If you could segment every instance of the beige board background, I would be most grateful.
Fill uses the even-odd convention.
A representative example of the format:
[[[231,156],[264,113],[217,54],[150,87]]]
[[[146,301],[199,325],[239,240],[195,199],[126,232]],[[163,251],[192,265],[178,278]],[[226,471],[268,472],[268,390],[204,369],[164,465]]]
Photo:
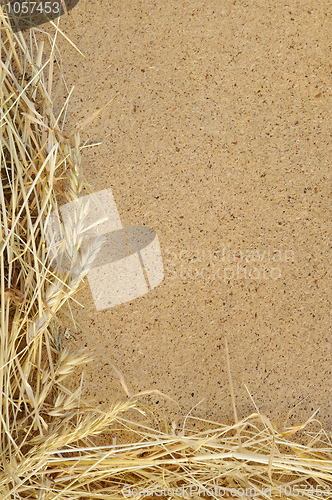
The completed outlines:
[[[83,150],[84,171],[95,192],[111,187],[123,225],[143,225],[156,229],[166,265],[163,284],[139,299],[96,313],[88,287],[76,297],[85,305],[84,310],[72,303],[73,315],[105,353],[104,357],[79,329],[69,344],[76,348],[85,344],[96,360],[84,370],[83,393],[105,408],[126,395],[105,356],[122,372],[132,393],[157,389],[174,399],[181,407],[154,394],[144,399],[172,423],[194,408],[193,415],[226,422],[233,420],[223,339],[227,333],[239,418],[256,410],[243,384],[247,386],[258,408],[282,426],[289,410],[299,403],[287,422],[305,421],[316,409],[323,425],[332,429],[331,396],[331,164],[332,8],[329,1],[175,1],[81,0],[67,18],[61,18],[61,28],[85,55],[83,59],[64,38],[58,38],[68,87],[75,86],[68,117],[68,127],[85,119],[116,95],[116,99],[82,132],[82,141],[103,142],[100,146]]]

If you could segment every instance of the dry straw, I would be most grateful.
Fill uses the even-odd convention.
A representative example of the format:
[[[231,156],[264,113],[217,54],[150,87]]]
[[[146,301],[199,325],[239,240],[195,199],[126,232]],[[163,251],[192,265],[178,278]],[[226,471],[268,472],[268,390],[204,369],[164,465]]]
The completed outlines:
[[[78,127],[66,136],[63,130],[68,101],[55,113],[55,98],[62,80],[60,56],[55,45],[56,38],[35,28],[24,34],[13,32],[1,10],[0,69],[1,114],[0,247],[0,295],[1,299],[0,342],[0,454],[0,499],[107,499],[160,496],[176,498],[227,497],[286,498],[332,498],[332,447],[330,436],[322,430],[315,434],[305,433],[303,425],[280,432],[262,415],[257,412],[231,426],[215,422],[199,421],[200,432],[193,416],[186,418],[181,428],[161,428],[129,419],[133,409],[145,414],[142,407],[131,398],[105,412],[90,406],[82,400],[80,388],[73,392],[64,386],[66,377],[88,360],[82,352],[72,354],[63,349],[59,340],[58,311],[69,301],[88,270],[100,246],[99,242],[89,250],[90,254],[82,256],[79,250],[86,208],[78,202],[85,184],[81,165]],[[77,200],[77,214],[63,229],[63,243],[73,263],[70,272],[62,273],[51,262],[52,253],[45,243],[45,236],[50,228],[50,213],[58,213],[58,201],[61,195],[66,202]],[[120,429],[127,442],[121,445],[95,446],[93,437],[102,433],[112,439]],[[302,438],[295,439],[300,429]]]

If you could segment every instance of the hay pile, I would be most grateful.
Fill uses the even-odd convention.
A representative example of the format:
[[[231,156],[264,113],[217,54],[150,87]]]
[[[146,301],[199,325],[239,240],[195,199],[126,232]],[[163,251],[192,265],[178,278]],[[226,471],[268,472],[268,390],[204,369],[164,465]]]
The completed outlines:
[[[83,175],[80,154],[79,127],[67,135],[63,133],[68,102],[55,114],[56,96],[62,83],[61,61],[55,45],[56,39],[34,28],[25,34],[13,32],[1,10],[0,97],[1,101],[0,258],[0,406],[0,495],[0,499],[107,499],[159,496],[177,498],[225,497],[238,498],[332,498],[332,444],[329,436],[322,430],[314,435],[307,434],[295,443],[294,434],[305,426],[278,432],[266,417],[256,413],[232,426],[200,420],[205,430],[195,431],[196,418],[188,417],[181,428],[162,429],[128,419],[128,411],[137,410],[142,418],[143,408],[130,398],[104,413],[82,401],[80,387],[73,393],[65,386],[65,378],[88,360],[83,352],[71,354],[60,345],[58,312],[72,297],[88,271],[99,248],[97,243],[82,255],[79,250],[85,209],[78,205],[84,187],[90,192]],[[61,272],[52,262],[52,255],[45,242],[52,212],[58,213],[58,201],[61,197],[67,202],[76,200],[79,208],[77,217],[65,226],[63,244],[71,259],[72,269],[68,273]],[[110,437],[110,445],[102,447],[94,444],[94,436],[102,433]],[[118,445],[111,440],[119,429],[126,438],[126,444]]]

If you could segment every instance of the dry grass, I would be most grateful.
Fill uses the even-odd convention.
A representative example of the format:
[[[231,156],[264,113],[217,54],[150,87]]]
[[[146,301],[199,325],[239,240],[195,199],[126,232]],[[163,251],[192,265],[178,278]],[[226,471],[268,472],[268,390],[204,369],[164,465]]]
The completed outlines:
[[[64,384],[65,377],[88,361],[82,352],[71,354],[62,348],[59,336],[57,313],[71,298],[87,272],[100,246],[98,240],[85,256],[79,252],[86,208],[78,202],[85,184],[81,162],[78,128],[66,136],[63,127],[68,100],[56,117],[54,109],[58,87],[53,91],[54,82],[62,83],[61,63],[54,39],[36,29],[29,32],[28,40],[20,33],[14,34],[1,11],[0,65],[1,135],[0,225],[1,229],[0,252],[1,343],[0,354],[0,444],[1,448],[0,475],[0,499],[114,499],[128,496],[141,497],[161,496],[178,498],[223,497],[240,498],[252,496],[259,498],[332,498],[332,443],[329,435],[322,430],[314,434],[303,434],[305,425],[278,432],[264,415],[256,413],[230,426],[188,417],[181,428],[163,429],[128,420],[128,410],[136,410],[144,414],[142,407],[131,398],[106,412],[91,407],[81,399],[80,387],[73,394]],[[65,274],[51,264],[52,252],[46,247],[45,236],[50,228],[50,213],[58,213],[59,195],[67,201],[77,201],[76,216],[63,227],[63,246],[72,261],[72,269]],[[119,429],[126,436],[127,444],[97,447],[92,438],[101,432],[114,437]],[[302,430],[301,439],[295,441],[296,432]],[[206,429],[202,431],[194,430],[196,425]],[[46,40],[45,44],[37,40],[43,36]]]

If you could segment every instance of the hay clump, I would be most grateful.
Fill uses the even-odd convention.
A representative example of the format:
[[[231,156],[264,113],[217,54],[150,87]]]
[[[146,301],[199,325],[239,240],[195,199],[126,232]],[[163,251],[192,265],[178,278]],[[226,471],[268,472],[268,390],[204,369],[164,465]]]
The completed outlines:
[[[13,32],[1,10],[0,69],[1,116],[0,243],[0,399],[1,403],[0,426],[1,459],[0,464],[0,499],[114,499],[130,497],[207,498],[229,497],[234,498],[332,498],[332,446],[330,436],[322,430],[314,434],[306,433],[306,444],[294,440],[297,431],[303,431],[305,425],[279,432],[262,414],[255,413],[231,426],[215,422],[201,421],[206,430],[195,431],[196,420],[192,417],[185,420],[181,428],[162,429],[127,419],[128,411],[135,409],[144,414],[143,408],[131,398],[104,413],[82,401],[80,387],[72,393],[65,385],[65,378],[89,360],[82,351],[72,354],[62,348],[59,336],[57,312],[70,300],[85,276],[98,249],[98,243],[83,260],[80,249],[85,209],[79,202],[83,189],[89,189],[84,179],[80,154],[80,139],[77,129],[66,136],[63,131],[68,100],[56,116],[55,100],[62,81],[61,60],[53,38],[37,29],[30,30],[28,36]],[[72,269],[67,274],[52,266],[52,254],[46,246],[45,237],[50,225],[50,214],[58,213],[58,196],[78,203],[77,217],[64,230],[64,244],[71,257]],[[92,438],[101,433],[115,434],[120,429],[126,436],[127,442],[121,445],[95,446]]]

